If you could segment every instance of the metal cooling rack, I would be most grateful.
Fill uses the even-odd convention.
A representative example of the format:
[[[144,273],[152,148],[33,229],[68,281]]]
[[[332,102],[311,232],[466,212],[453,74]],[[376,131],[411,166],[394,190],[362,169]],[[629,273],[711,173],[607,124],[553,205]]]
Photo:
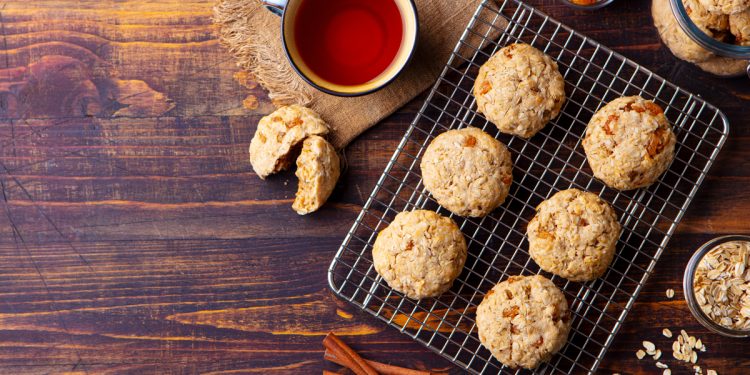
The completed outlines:
[[[431,93],[401,142],[330,266],[328,274],[330,286],[336,294],[400,330],[471,373],[514,373],[497,361],[480,345],[474,324],[475,309],[487,290],[510,275],[543,273],[564,291],[573,312],[573,325],[567,345],[549,361],[535,370],[539,373],[594,373],[725,141],[728,131],[727,119],[718,109],[531,7],[516,0],[497,1],[485,0],[478,8]],[[611,190],[593,178],[580,143],[588,120],[600,106],[620,96],[637,94],[660,103],[678,138],[675,160],[658,182],[648,188],[625,192]],[[567,281],[542,271],[528,256],[525,229],[539,203],[558,191],[573,187],[593,192],[613,204],[623,228],[616,256],[604,277],[584,284]],[[514,182],[507,202],[483,219],[461,218],[440,207],[423,188],[418,165],[426,145],[441,131],[468,126],[479,127],[506,143],[514,158]],[[411,300],[390,289],[372,267],[371,248],[377,233],[387,225],[399,211],[427,208],[455,219],[468,240],[469,252],[465,268],[449,292],[437,299]],[[530,140],[498,134],[495,127],[476,111],[471,89],[479,67],[500,47],[518,41],[531,44],[556,60],[566,82],[567,100],[560,115]]]

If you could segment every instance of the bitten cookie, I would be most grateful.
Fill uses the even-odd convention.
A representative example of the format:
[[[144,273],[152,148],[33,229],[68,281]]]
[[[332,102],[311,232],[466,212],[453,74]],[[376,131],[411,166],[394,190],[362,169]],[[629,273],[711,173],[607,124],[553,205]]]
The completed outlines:
[[[448,290],[462,271],[467,255],[467,246],[461,231],[452,219],[427,210],[416,210],[408,212],[400,212],[390,225],[379,233],[373,247],[372,254],[375,269],[391,288],[404,294],[409,298],[418,299],[438,296]]]
[[[536,368],[540,363],[547,361],[565,345],[571,326],[571,316],[567,302],[562,292],[548,279],[539,275],[533,276],[512,276],[497,285],[486,294],[477,309],[476,322],[479,337],[483,346],[487,348],[498,361],[511,368],[522,367],[528,369]]]
[[[750,0],[696,0],[704,7],[709,11],[713,13],[724,14],[734,14],[746,10],[750,8]]]
[[[313,135],[326,135],[329,131],[327,126],[317,113],[310,109],[297,105],[291,105],[279,109],[261,119],[249,147],[250,159],[253,169],[260,178],[264,179],[269,175],[286,169],[292,164],[292,149],[297,146],[307,137]]]
[[[616,245],[621,229],[614,210],[610,205],[594,194],[576,189],[569,189],[557,193],[539,205],[535,216],[529,223],[527,230],[530,255],[539,266],[546,271],[573,281],[588,281],[600,277],[607,269],[614,257]]]
[[[502,132],[528,138],[532,136],[545,126],[548,121],[558,115],[565,100],[564,81],[556,62],[540,51],[529,45],[520,43],[507,46],[499,50],[480,68],[473,90],[478,110]]]
[[[297,166],[296,175],[299,181],[298,190],[292,207],[298,214],[303,215],[316,211],[324,204],[332,192],[340,176],[340,160],[334,148],[322,137],[313,135],[304,140],[301,152],[296,162]]]
[[[616,98],[594,114],[589,123],[582,143],[589,164],[595,176],[609,186],[619,190],[629,190],[651,185],[668,167],[674,157],[676,138],[660,106],[638,96]]]
[[[462,216],[479,217],[486,215],[503,203],[507,196],[512,182],[512,165],[511,156],[505,145],[488,134],[477,128],[470,127],[464,129],[448,131],[437,136],[429,145],[421,161],[421,168],[424,185],[437,201],[441,205],[454,213]]]

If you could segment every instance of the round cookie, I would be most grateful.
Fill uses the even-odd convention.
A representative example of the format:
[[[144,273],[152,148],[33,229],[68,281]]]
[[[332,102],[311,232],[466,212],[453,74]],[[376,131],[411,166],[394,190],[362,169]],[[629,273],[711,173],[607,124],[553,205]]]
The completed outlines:
[[[510,153],[502,143],[478,128],[469,127],[458,130],[450,130],[439,135],[428,146],[420,165],[422,171],[423,183],[439,204],[457,215],[473,217],[483,217],[503,203],[507,196],[512,182],[512,163]]]
[[[734,14],[746,10],[750,8],[750,0],[698,0],[702,6],[712,13],[725,14]]]
[[[750,46],[750,9],[742,12],[730,15],[729,20],[730,31],[732,35],[734,35],[736,44],[744,46]]]
[[[547,361],[565,345],[571,326],[571,314],[566,300],[562,292],[548,279],[539,275],[532,276],[512,276],[492,288],[484,297],[477,309],[476,318],[477,331],[482,345],[489,350],[496,359],[505,365],[512,368],[522,367],[528,369],[536,368],[540,363]]]
[[[373,247],[372,254],[375,269],[391,288],[404,294],[409,298],[418,299],[438,296],[449,289],[462,270],[467,256],[467,247],[463,235],[453,220],[439,215],[433,211],[421,210],[400,212],[390,225],[379,233]]]
[[[548,121],[558,115],[565,100],[564,81],[558,69],[557,63],[548,56],[530,45],[518,43],[507,46],[496,52],[480,69],[473,88],[478,110],[502,132],[528,138],[532,136],[545,126]]]
[[[527,227],[530,255],[539,266],[546,271],[560,276],[572,281],[588,281],[602,276],[614,258],[616,245],[621,229],[614,210],[609,204],[594,194],[576,189],[569,189],[557,193],[537,206],[537,212]]]
[[[594,176],[612,188],[620,190],[630,190],[651,185],[668,167],[674,157],[676,138],[661,108],[655,103],[636,96],[629,96],[613,100],[595,113],[588,124],[582,144]]]
[[[694,63],[706,61],[715,55],[705,49],[692,40],[679,26],[669,4],[669,0],[652,0],[652,13],[654,24],[658,31],[662,40],[674,55],[680,59]],[[723,15],[712,15],[695,0],[682,0],[685,7],[690,10],[689,15],[691,19],[701,31],[714,38],[725,35],[728,30],[728,17]]]

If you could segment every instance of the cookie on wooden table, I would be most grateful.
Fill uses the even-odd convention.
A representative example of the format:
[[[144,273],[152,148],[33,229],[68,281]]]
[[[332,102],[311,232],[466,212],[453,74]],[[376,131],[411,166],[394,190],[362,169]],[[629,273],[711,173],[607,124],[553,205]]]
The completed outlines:
[[[303,215],[316,211],[324,204],[332,192],[340,176],[340,159],[333,146],[322,137],[313,135],[304,140],[301,152],[296,162],[297,166],[296,175],[299,181],[298,190],[292,207],[298,214]]]
[[[587,281],[595,279],[603,275],[613,259],[621,229],[614,210],[609,204],[594,194],[576,189],[571,189],[558,192],[538,206],[536,214],[527,227],[530,255],[543,270],[573,281]]]
[[[413,210],[399,213],[391,223],[379,233],[373,247],[372,254],[375,269],[391,288],[404,294],[409,298],[418,299],[429,297],[436,297],[448,290],[462,271],[467,255],[467,247],[463,235],[453,220],[428,210]]]
[[[507,196],[512,182],[512,162],[510,153],[502,143],[478,128],[469,127],[458,130],[450,130],[437,136],[428,146],[420,164],[424,185],[440,205],[460,216],[481,217],[486,215],[503,203]]]
[[[549,120],[557,116],[565,100],[564,81],[556,62],[542,52],[527,44],[518,43],[509,45],[496,52],[480,69],[473,88],[478,110],[491,122],[495,124],[501,132],[516,135],[525,138],[531,137],[544,127]]]
[[[291,166],[294,149],[310,135],[324,135],[330,132],[326,124],[317,113],[310,109],[297,105],[282,107],[261,119],[249,147],[250,158],[253,169],[260,178],[264,179],[271,174],[287,169]]]
[[[582,142],[587,159],[595,177],[614,189],[629,190],[652,185],[668,167],[674,158],[676,138],[660,106],[638,96],[616,98],[595,113],[588,124],[585,136]]]
[[[549,279],[539,275],[532,276],[512,276],[493,287],[484,297],[477,309],[476,318],[477,331],[482,345],[489,350],[496,359],[508,367],[532,369],[547,361],[565,345],[571,326],[571,315],[565,296]]]

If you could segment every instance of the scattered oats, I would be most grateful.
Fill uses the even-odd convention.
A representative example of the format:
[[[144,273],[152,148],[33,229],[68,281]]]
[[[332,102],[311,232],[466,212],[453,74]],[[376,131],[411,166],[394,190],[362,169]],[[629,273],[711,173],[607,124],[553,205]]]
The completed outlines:
[[[719,245],[711,250],[702,258],[697,267],[694,275],[693,290],[700,309],[714,322],[731,329],[740,330],[750,330],[750,268],[748,264],[750,252],[750,241],[731,241]]]
[[[693,367],[693,368],[696,374],[702,374],[702,368],[700,366],[696,365],[694,366]]]
[[[683,342],[688,342],[689,340],[689,336],[685,330],[683,328],[680,332],[681,338],[685,341],[680,341]]]
[[[678,341],[674,341],[672,347],[672,349],[675,354],[679,354],[681,347],[680,343]]]
[[[656,362],[656,367],[660,368],[661,369],[667,369],[668,367],[667,365],[661,362]]]
[[[703,345],[701,339],[698,339],[695,343],[694,347],[699,350],[703,349]]]
[[[688,342],[690,349],[695,348],[697,339],[693,336],[690,336]]]
[[[672,334],[671,330],[667,329],[669,328],[664,328],[662,332],[663,336],[667,337],[668,338],[672,338],[673,335]]]
[[[663,371],[663,375],[671,375],[671,371],[670,369],[666,369]]]
[[[717,371],[713,370],[714,369],[709,369],[706,374],[709,375],[718,375]]]
[[[646,354],[643,350],[638,350],[636,353],[636,357],[640,360],[644,358]]]
[[[655,344],[649,341],[643,341],[642,343],[644,348],[646,349],[647,353],[650,352],[655,352],[656,349]],[[648,354],[652,354],[654,353],[650,353]]]
[[[691,361],[694,365],[697,361],[697,352],[692,352],[690,358],[690,363]]]
[[[675,291],[671,288],[670,288],[666,290],[666,294],[667,298],[672,299],[674,297],[675,293]]]
[[[658,349],[657,349],[655,353],[654,355],[653,353],[653,359],[655,360],[659,360],[662,355],[662,351]]]

